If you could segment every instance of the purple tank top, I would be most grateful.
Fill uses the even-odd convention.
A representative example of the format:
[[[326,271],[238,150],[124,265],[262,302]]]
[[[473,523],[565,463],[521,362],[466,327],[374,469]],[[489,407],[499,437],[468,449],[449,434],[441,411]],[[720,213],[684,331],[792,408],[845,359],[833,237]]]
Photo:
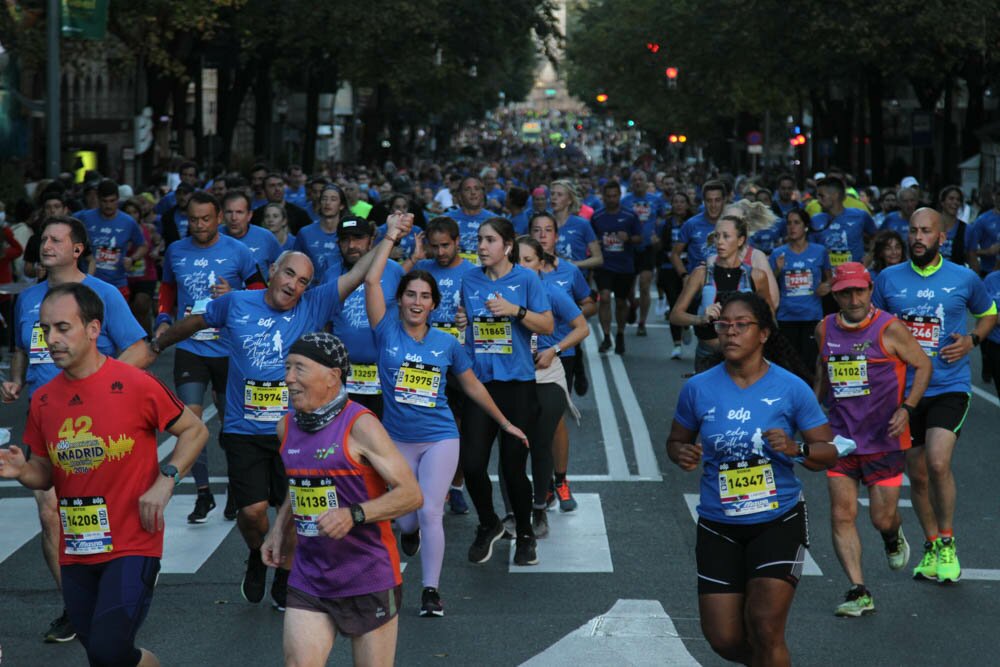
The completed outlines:
[[[836,314],[828,315],[822,323],[823,342],[820,352],[824,362],[830,389],[828,395],[830,404],[829,417],[831,427],[834,433],[854,440],[857,444],[856,455],[908,449],[911,441],[908,427],[901,436],[893,438],[888,433],[889,420],[903,400],[907,366],[898,358],[887,354],[882,344],[882,333],[895,317],[876,308],[868,322],[857,329],[844,329],[838,323]]]
[[[337,540],[318,534],[316,522],[330,508],[343,508],[378,497],[387,491],[387,484],[370,465],[354,459],[348,449],[348,434],[359,416],[372,413],[357,403],[348,401],[340,414],[328,425],[316,433],[306,433],[298,428],[293,418],[287,419],[286,436],[281,448],[281,455],[289,484],[289,495],[298,542],[288,584],[317,598],[343,598],[387,590],[401,584],[400,561],[390,523],[386,521],[355,526],[343,539]]]

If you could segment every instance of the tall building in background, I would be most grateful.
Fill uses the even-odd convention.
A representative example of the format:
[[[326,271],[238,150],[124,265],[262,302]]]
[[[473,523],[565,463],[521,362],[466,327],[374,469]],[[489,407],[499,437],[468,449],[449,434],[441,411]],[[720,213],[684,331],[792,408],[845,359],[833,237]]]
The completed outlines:
[[[527,105],[537,110],[553,110],[577,112],[583,110],[584,106],[577,100],[569,95],[564,75],[561,70],[557,70],[547,58],[541,57],[536,71],[534,83],[531,93],[526,101]],[[567,25],[567,0],[556,0],[556,15],[560,32],[565,36]],[[564,55],[562,49],[556,49],[557,62],[561,62]]]

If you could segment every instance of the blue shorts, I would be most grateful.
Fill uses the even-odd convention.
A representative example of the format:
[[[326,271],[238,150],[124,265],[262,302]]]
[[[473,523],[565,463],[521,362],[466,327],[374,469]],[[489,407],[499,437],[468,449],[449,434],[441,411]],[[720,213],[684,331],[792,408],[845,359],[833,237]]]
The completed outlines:
[[[159,558],[141,556],[124,556],[106,562],[94,564],[70,564],[61,566],[63,597],[68,615],[86,651],[90,664],[106,667],[135,667],[141,659],[141,653],[135,645],[135,637],[149,610],[160,565]]]

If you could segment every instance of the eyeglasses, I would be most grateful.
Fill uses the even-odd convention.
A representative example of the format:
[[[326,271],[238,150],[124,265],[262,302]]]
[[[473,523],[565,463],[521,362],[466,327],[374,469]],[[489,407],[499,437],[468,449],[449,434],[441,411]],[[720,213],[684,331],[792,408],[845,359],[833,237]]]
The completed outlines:
[[[738,334],[745,333],[751,325],[759,325],[759,322],[746,320],[732,321],[718,320],[713,323],[713,327],[716,332],[720,334],[728,333],[733,328],[735,328]]]

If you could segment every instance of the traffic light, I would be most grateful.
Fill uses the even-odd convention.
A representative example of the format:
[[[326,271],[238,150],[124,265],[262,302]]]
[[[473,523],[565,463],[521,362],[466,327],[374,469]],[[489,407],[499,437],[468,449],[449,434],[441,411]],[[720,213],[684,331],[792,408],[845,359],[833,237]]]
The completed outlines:
[[[678,142],[681,143],[686,143],[687,139],[686,135],[682,134],[678,136]]]
[[[793,137],[789,141],[791,146],[795,147],[803,145],[807,142],[806,137],[800,133]]]
[[[665,69],[665,75],[667,79],[668,88],[675,89],[677,85],[677,80],[679,72],[678,68],[672,66]]]
[[[674,143],[678,143],[679,139],[678,135],[674,134],[670,134],[668,138],[669,142],[673,144]]]
[[[631,128],[635,126],[635,121],[631,119],[630,119],[628,120],[627,121],[627,126]]]
[[[607,102],[608,100],[608,95],[605,93],[598,93],[595,98],[598,103],[603,104]]]
[[[660,50],[660,44],[653,42],[647,42],[646,47],[649,52],[655,54]]]

